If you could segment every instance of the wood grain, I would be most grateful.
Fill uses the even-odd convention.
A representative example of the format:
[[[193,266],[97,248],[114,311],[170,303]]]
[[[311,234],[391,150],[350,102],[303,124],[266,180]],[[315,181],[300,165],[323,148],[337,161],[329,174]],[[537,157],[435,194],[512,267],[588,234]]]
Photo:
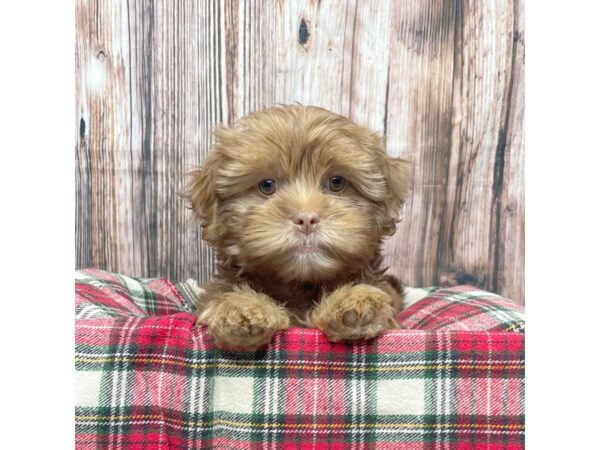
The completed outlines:
[[[322,106],[346,116],[383,134],[389,153],[412,161],[413,189],[397,234],[386,242],[384,252],[389,268],[409,285],[436,285],[453,273],[471,274],[482,286],[524,303],[524,184],[523,169],[524,51],[523,4],[521,0],[418,0],[386,1],[328,0],[204,1],[78,0],[76,6],[76,266],[92,266],[136,276],[167,276],[177,280],[192,277],[204,282],[210,278],[214,262],[211,250],[201,241],[199,227],[177,194],[185,182],[185,171],[202,161],[210,147],[212,127],[274,104],[297,102]]]

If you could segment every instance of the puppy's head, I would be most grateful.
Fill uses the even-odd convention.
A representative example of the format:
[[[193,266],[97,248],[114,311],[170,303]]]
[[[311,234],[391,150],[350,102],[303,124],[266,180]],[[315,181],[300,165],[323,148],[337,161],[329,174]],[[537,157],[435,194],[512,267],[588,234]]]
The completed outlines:
[[[214,148],[201,168],[193,172],[185,194],[195,212],[203,220],[203,237],[217,249],[221,258],[247,272],[259,272],[287,281],[323,281],[335,278],[347,270],[356,271],[368,264],[376,255],[381,238],[394,232],[399,208],[405,200],[408,186],[407,162],[387,156],[377,135],[343,117],[320,108],[299,106],[280,106],[246,116],[231,128],[221,128],[216,131]]]

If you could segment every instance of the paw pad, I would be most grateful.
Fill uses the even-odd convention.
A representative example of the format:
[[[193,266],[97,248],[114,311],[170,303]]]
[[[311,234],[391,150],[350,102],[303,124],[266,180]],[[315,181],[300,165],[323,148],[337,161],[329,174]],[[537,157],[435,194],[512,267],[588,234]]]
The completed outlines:
[[[343,315],[342,320],[345,326],[349,327],[353,327],[357,325],[358,323],[358,318],[359,320],[358,313],[354,310],[349,310],[351,311],[346,311]]]
[[[375,317],[375,314],[373,310],[370,309],[365,312],[364,313],[361,319],[360,323],[363,327],[371,323]]]
[[[342,317],[342,321],[345,326],[351,328],[359,326],[366,326],[370,324],[375,318],[375,314],[373,310],[368,309],[361,314],[355,310],[350,310],[345,312]]]

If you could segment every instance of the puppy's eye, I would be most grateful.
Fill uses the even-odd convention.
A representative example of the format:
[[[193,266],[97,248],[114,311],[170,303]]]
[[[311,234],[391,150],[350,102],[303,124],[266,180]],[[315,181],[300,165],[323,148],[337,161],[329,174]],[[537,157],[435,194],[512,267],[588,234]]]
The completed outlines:
[[[346,182],[344,178],[340,176],[334,176],[328,179],[327,185],[328,189],[333,192],[337,192],[341,191],[344,187]]]
[[[258,184],[258,188],[261,193],[265,195],[271,195],[276,192],[277,185],[276,181],[271,179],[264,179]]]

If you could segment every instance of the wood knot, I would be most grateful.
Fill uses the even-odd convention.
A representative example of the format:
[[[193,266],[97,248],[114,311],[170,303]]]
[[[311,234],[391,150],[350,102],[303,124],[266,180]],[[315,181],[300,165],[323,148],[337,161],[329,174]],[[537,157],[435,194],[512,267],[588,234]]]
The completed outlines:
[[[309,24],[310,22],[303,18],[300,21],[300,23],[298,33],[298,41],[300,45],[304,48],[307,48],[309,39],[311,35],[309,29]]]
[[[82,118],[80,118],[79,129],[79,135],[82,140],[85,138],[86,128],[86,124],[84,119]]]
[[[468,273],[462,270],[455,270],[457,271],[442,273],[439,277],[439,282],[442,287],[452,287],[462,285],[468,285],[476,287],[485,285],[485,280],[479,277],[473,273]]]

